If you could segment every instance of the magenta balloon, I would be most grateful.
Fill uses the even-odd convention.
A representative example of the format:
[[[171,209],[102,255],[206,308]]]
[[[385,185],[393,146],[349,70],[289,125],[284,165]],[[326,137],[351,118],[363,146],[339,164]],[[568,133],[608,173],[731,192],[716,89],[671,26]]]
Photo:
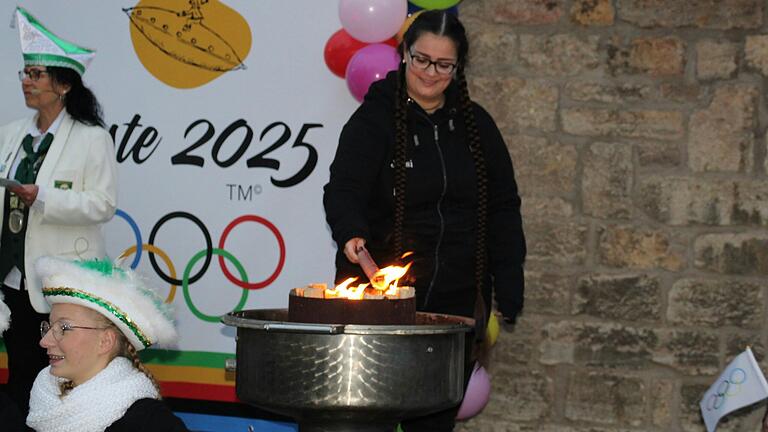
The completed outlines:
[[[374,82],[384,78],[388,72],[397,69],[400,59],[396,49],[390,45],[384,44],[372,44],[362,48],[355,53],[350,60],[345,74],[348,87],[353,96],[359,101],[362,101],[370,85]]]
[[[401,27],[407,15],[407,0],[339,0],[339,16],[343,28],[354,38],[367,43],[374,43],[383,41],[395,35]]]
[[[481,412],[483,408],[487,405],[490,395],[491,386],[490,382],[490,378],[487,372],[483,367],[476,363],[468,384],[463,400],[456,417],[459,421],[471,418]]]

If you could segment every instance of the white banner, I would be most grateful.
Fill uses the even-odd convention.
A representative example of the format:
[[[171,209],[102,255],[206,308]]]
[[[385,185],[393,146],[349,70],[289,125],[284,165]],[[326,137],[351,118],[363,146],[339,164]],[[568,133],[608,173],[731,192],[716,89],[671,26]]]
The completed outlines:
[[[101,0],[30,0],[18,2],[58,36],[97,51],[97,56],[83,78],[104,106],[106,121],[114,137],[119,166],[119,213],[106,227],[109,254],[113,259],[126,252],[128,262],[150,277],[177,308],[182,351],[234,352],[234,331],[218,323],[218,316],[234,309],[286,307],[289,289],[313,282],[332,282],[334,246],[324,219],[322,192],[342,125],[357,106],[343,80],[333,75],[323,63],[324,42],[340,27],[336,2],[311,0],[196,0],[105,1]],[[0,38],[0,86],[5,101],[0,108],[0,124],[34,113],[26,108],[16,73],[22,66],[17,30],[5,27]],[[8,3],[1,10],[10,22],[15,4]]]

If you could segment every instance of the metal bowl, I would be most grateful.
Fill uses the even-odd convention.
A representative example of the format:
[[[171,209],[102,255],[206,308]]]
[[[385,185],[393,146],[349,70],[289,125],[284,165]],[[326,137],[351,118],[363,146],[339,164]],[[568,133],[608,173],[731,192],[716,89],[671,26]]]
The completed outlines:
[[[458,405],[463,397],[464,371],[468,358],[473,320],[457,316],[417,313],[417,324],[412,326],[315,324],[287,322],[287,308],[233,312],[221,318],[224,324],[237,327],[236,393],[240,400],[270,411],[296,418],[302,431],[391,431],[400,420],[432,413]]]

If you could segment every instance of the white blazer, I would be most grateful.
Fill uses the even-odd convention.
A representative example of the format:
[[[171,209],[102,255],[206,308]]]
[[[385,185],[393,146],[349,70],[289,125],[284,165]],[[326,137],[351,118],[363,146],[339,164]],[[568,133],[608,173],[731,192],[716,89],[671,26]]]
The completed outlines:
[[[43,212],[30,208],[25,239],[25,283],[33,308],[41,313],[49,312],[50,308],[42,295],[41,283],[34,271],[34,262],[39,256],[52,255],[73,259],[105,258],[106,254],[102,232],[102,225],[114,216],[117,206],[117,165],[111,136],[101,127],[89,126],[74,120],[66,111],[57,132],[37,176],[36,184],[46,188]],[[0,176],[7,178],[20,147],[35,118],[28,118],[0,127]],[[0,223],[5,223],[3,219],[4,201],[0,198]],[[4,188],[0,187],[0,193],[5,193]]]

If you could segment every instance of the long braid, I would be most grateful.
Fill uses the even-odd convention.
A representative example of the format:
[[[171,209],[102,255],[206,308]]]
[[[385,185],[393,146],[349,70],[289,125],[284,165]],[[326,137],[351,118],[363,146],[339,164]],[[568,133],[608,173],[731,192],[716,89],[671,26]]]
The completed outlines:
[[[472,155],[476,173],[477,201],[476,242],[475,273],[475,281],[478,293],[482,294],[488,259],[487,248],[487,236],[488,190],[488,180],[484,154],[482,149],[480,136],[466,81],[463,68],[459,68],[457,72],[457,79],[460,90],[460,106],[463,111],[470,149]],[[487,313],[487,304],[484,311],[482,312]]]
[[[131,360],[134,367],[145,375],[150,380],[157,391],[158,395],[158,399],[162,399],[160,386],[154,376],[151,372],[141,361],[135,348],[131,343],[126,340],[124,347],[124,353],[127,354],[126,357]]]
[[[405,208],[406,204],[405,200],[407,176],[406,168],[407,152],[407,100],[408,98],[405,81],[405,63],[400,63],[398,74],[398,82],[396,90],[395,111],[394,122],[395,120],[395,143],[393,159],[394,167],[394,208],[393,245],[395,260],[402,256],[404,252],[403,235],[403,229],[405,214]]]

